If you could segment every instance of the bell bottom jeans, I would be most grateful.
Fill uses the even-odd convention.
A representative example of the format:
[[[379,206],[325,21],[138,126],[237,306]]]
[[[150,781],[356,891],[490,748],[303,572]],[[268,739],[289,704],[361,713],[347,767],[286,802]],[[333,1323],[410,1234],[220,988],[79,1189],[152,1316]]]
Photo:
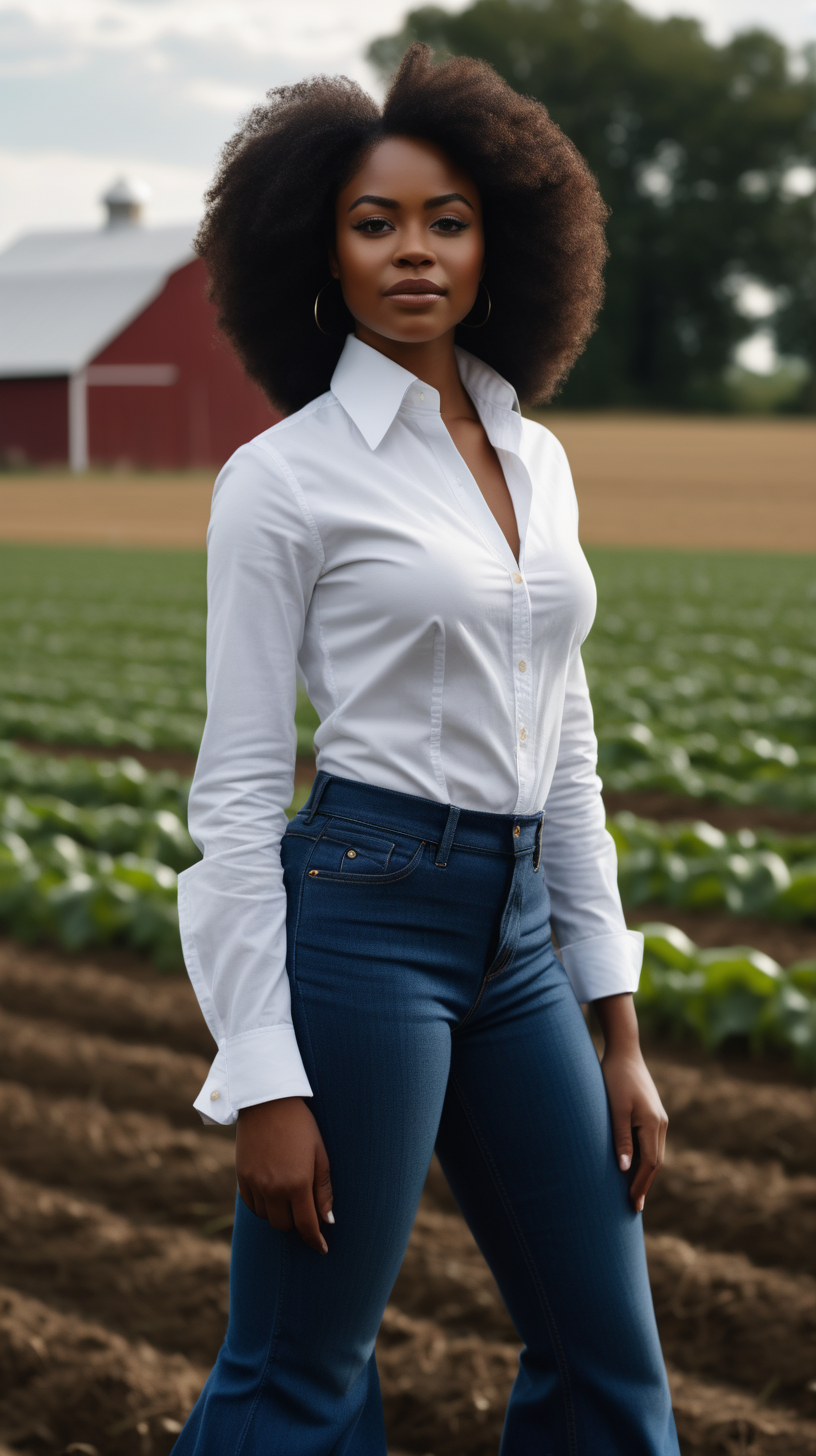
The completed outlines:
[[[229,1325],[223,1350],[174,1449],[174,1456],[385,1456],[386,1445],[374,1345],[384,1308],[400,1267],[434,1147],[469,1227],[488,1262],[524,1346],[504,1425],[500,1456],[678,1456],[679,1451],[648,1281],[641,1222],[628,1201],[628,1178],[618,1170],[602,1073],[580,1009],[550,940],[548,891],[538,864],[542,817],[479,814],[320,774],[307,804],[292,821],[281,845],[288,904],[288,963],[295,1031],[314,1094],[312,1107],[330,1158],[336,1225],[324,1229],[330,1252],[322,1257],[293,1233],[278,1233],[237,1200],[231,1272]]]

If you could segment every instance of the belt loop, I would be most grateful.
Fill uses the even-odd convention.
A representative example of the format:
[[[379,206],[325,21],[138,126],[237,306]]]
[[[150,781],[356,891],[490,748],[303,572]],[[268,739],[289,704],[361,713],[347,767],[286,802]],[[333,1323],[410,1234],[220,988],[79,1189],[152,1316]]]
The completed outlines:
[[[311,823],[318,809],[323,794],[331,778],[330,774],[320,771],[317,775],[312,787],[307,803],[304,807],[307,811],[304,821],[307,824]]]
[[[538,872],[540,864],[541,856],[542,837],[544,817],[544,811],[542,811],[537,827],[533,854],[532,865],[534,872]]]
[[[438,847],[437,857],[435,863],[437,867],[445,868],[453,845],[460,809],[452,805],[449,810],[447,821],[442,839]]]

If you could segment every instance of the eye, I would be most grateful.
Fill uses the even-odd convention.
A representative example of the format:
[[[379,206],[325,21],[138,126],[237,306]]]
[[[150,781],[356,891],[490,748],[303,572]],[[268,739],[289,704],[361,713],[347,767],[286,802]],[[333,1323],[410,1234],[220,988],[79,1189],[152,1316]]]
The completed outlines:
[[[353,225],[355,230],[368,235],[378,236],[389,230],[393,230],[393,226],[388,219],[375,217],[368,217]]]
[[[444,233],[452,234],[461,232],[467,229],[471,224],[453,215],[446,215],[435,220],[431,226],[435,229]]]

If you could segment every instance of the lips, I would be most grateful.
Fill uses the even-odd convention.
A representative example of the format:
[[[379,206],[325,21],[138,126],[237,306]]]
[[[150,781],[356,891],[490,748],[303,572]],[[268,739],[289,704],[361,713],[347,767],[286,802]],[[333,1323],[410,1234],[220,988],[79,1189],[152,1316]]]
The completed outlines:
[[[408,278],[395,284],[385,292],[384,297],[402,296],[410,294],[427,296],[431,295],[442,296],[447,291],[439,285],[427,279]]]

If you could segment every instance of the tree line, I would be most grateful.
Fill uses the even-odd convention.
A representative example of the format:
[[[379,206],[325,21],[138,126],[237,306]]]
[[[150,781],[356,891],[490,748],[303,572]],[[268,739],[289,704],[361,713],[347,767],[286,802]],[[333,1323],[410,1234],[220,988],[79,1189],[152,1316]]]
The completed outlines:
[[[478,0],[457,15],[432,5],[410,12],[400,33],[374,41],[368,55],[384,76],[392,71],[409,42],[425,40],[438,55],[467,54],[487,60],[517,89],[541,101],[590,162],[610,209],[606,302],[599,327],[559,399],[564,405],[731,409],[739,402],[729,368],[735,346],[758,328],[752,313],[765,307],[781,353],[816,364],[816,48],[795,56],[772,34],[753,28],[718,46],[707,40],[698,21],[686,18],[654,19],[622,0]],[[811,410],[816,404],[812,374],[788,406]]]

